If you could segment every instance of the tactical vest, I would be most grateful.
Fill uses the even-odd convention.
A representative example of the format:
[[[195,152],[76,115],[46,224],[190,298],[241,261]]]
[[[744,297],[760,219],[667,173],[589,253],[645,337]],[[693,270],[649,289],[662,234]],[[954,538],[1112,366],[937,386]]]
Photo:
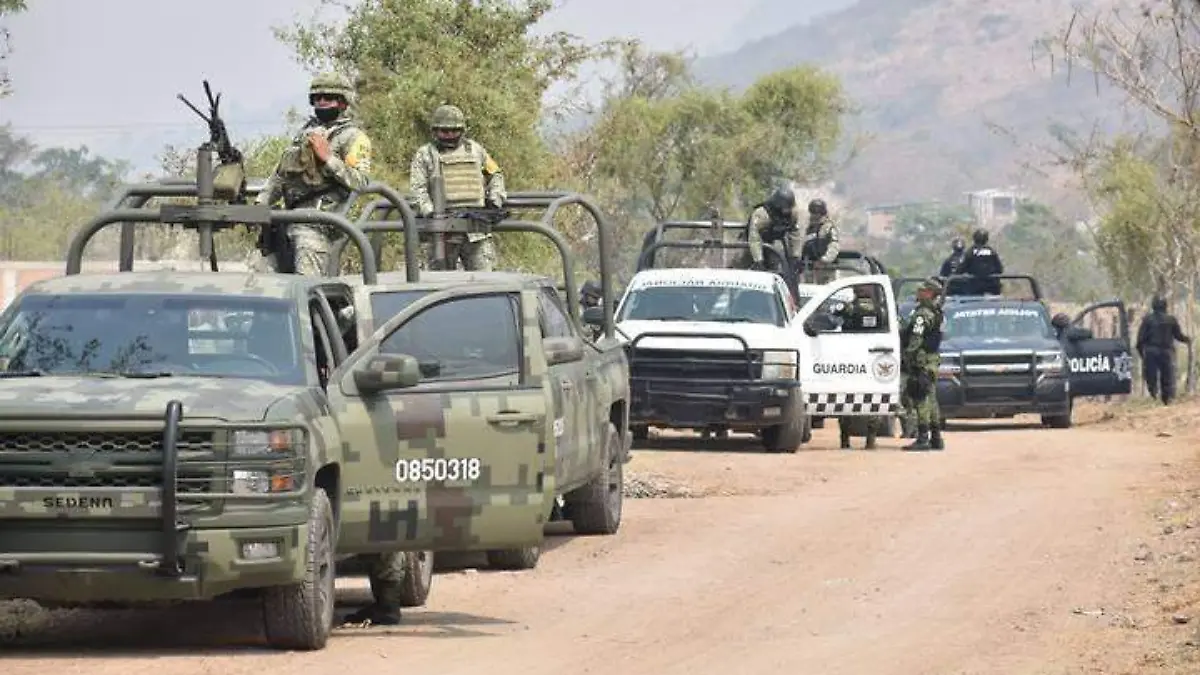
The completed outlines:
[[[810,222],[806,230],[806,238],[802,250],[802,258],[812,261],[821,259],[826,253],[828,249],[830,241],[827,235],[824,237],[820,236],[820,230],[826,221],[822,221]]]
[[[485,184],[482,167],[472,141],[464,140],[456,149],[440,152],[435,151],[435,160],[439,162],[443,183],[446,208],[481,207],[485,206]]]
[[[331,187],[332,180],[324,175],[312,147],[306,138],[315,128],[306,126],[293,140],[282,156],[279,167],[279,173],[285,181],[285,187],[295,191],[313,192],[325,190]],[[348,120],[337,124],[326,132],[332,150],[334,139],[345,130],[357,128]],[[300,199],[297,201],[307,201],[307,199]]]
[[[857,330],[871,330],[879,327],[877,314],[875,304],[872,300],[865,298],[857,298],[850,304],[850,314],[848,319],[844,328],[849,328]],[[866,320],[868,317],[875,320],[868,323]]]
[[[1173,351],[1174,343],[1174,326],[1166,313],[1153,312],[1144,319],[1147,325],[1147,336],[1146,347],[1166,351]]]
[[[766,208],[766,202],[753,205],[750,209],[750,216],[747,221],[747,227],[741,234],[741,240],[748,240],[749,227],[753,219],[753,215],[759,208],[763,208],[767,212],[769,219],[767,227],[762,231],[760,231],[760,239],[765,244],[769,244],[784,240],[791,226],[788,223],[775,217],[770,210]]]
[[[928,354],[938,354],[943,336],[942,326],[943,322],[943,313],[937,309],[927,309],[932,315],[931,325],[927,326],[923,335],[922,350]],[[912,337],[913,328],[919,311],[923,308],[918,307],[911,318],[903,327],[901,338],[902,345],[907,346]]]

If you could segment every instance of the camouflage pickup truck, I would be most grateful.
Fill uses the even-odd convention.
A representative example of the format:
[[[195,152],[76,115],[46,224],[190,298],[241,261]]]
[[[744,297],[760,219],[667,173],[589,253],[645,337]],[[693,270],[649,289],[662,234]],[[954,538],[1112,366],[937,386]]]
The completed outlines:
[[[367,237],[341,215],[212,202],[212,186],[176,183],[135,186],[128,196],[199,196],[199,204],[112,209],[83,227],[70,246],[65,277],[32,284],[0,316],[0,598],[28,598],[47,606],[121,606],[244,595],[260,597],[266,641],[278,649],[321,649],[332,629],[335,565],[350,557],[402,551],[497,550],[537,546],[554,505],[560,469],[561,426],[550,417],[551,367],[538,341],[521,355],[520,370],[474,396],[422,385],[420,359],[393,350],[413,313],[447,298],[432,295],[360,338],[335,309],[340,298],[354,301],[357,290],[339,279],[232,272],[138,272],[123,247],[120,273],[80,275],[84,249],[97,232],[113,224],[174,223],[199,230],[202,258],[212,252],[212,230],[239,224],[255,227],[295,223],[323,224],[343,232],[362,254],[362,286],[378,283],[375,257]],[[520,318],[527,335],[537,294],[522,290]]]
[[[402,427],[420,428],[432,407],[452,410],[455,431],[444,438],[447,453],[467,452],[475,447],[531,447],[542,437],[535,420],[552,420],[554,471],[547,473],[557,499],[551,518],[569,520],[577,534],[615,534],[620,526],[623,496],[623,465],[629,461],[629,367],[624,349],[609,327],[594,339],[584,331],[577,296],[560,294],[552,278],[517,272],[422,271],[407,265],[404,272],[381,273],[378,283],[366,284],[357,276],[341,277],[355,288],[353,298],[330,298],[336,312],[352,304],[356,312],[356,339],[364,339],[385,325],[398,327],[382,345],[383,350],[416,356],[423,376],[419,385],[387,395]],[[559,250],[566,289],[574,288],[574,266],[569,247],[552,225],[559,208],[580,203],[594,219],[602,252],[613,237],[604,218],[585,196],[576,194],[512,193],[508,205],[545,211],[540,222],[503,221],[491,224],[454,217],[415,219],[402,210],[400,220],[385,219],[396,211],[397,194],[375,202],[362,211],[357,227],[368,234],[402,232],[406,251],[417,251],[419,236],[455,235],[475,230],[533,232],[548,238]],[[537,565],[541,547],[487,549],[489,566],[504,569],[530,569]],[[505,398],[509,411],[493,419],[479,413],[479,401]],[[606,301],[612,301],[610,255],[600,255],[602,292]],[[331,251],[329,275],[340,272],[347,239]],[[424,435],[411,441],[421,447],[428,441]]]

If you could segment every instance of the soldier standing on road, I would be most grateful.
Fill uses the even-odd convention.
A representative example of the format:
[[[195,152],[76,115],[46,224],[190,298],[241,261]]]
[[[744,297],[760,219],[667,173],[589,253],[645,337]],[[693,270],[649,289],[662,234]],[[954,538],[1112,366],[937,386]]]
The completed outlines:
[[[821,199],[814,199],[808,203],[809,221],[801,254],[806,270],[811,268],[813,283],[824,284],[833,281],[836,273],[831,267],[836,260],[840,250],[838,226],[829,218],[826,203]]]
[[[308,98],[315,114],[293,139],[268,179],[256,201],[261,205],[272,205],[281,200],[285,209],[310,208],[328,210],[343,205],[353,192],[366,186],[370,180],[372,145],[369,136],[359,127],[350,110],[355,97],[352,85],[346,78],[335,73],[323,73],[313,77]],[[324,276],[333,236],[326,225],[289,225],[287,234],[294,254],[294,269],[298,274]],[[262,263],[251,260],[251,268],[277,271],[293,266],[279,259],[279,250],[262,250]]]
[[[433,113],[431,119],[433,141],[419,148],[413,157],[410,168],[410,191],[416,201],[420,218],[434,215],[432,179],[440,173],[443,180],[445,204],[448,210],[489,207],[500,209],[507,199],[504,176],[500,167],[481,144],[465,137],[465,116],[460,108],[452,105],[441,105]],[[460,258],[466,270],[492,271],[496,257],[492,233],[468,233],[465,240],[453,241],[454,235],[447,236],[446,249],[448,265],[456,265]],[[434,261],[432,241],[422,242],[425,264],[436,268],[442,261]]]
[[[902,369],[906,376],[906,388],[915,408],[917,417],[917,437],[914,443],[904,446],[903,450],[944,450],[937,399],[936,384],[940,361],[939,349],[942,337],[943,314],[940,305],[942,285],[935,277],[926,280],[917,293],[918,302],[907,330],[902,337]]]
[[[767,200],[758,205],[752,210],[747,230],[747,239],[751,260],[756,269],[765,269],[764,265],[763,246],[781,242],[789,265],[794,264],[803,241],[800,233],[795,194],[790,185],[785,184],[778,187]]]
[[[843,318],[842,332],[867,332],[876,330],[880,327],[882,318],[874,298],[871,285],[867,284],[853,286],[854,300],[840,308],[837,314]],[[856,415],[838,417],[841,449],[850,449],[850,435],[865,435],[865,449],[871,450],[876,449],[878,431],[887,423],[879,416],[869,415],[863,416]]]
[[[1169,405],[1175,394],[1176,377],[1174,361],[1176,341],[1191,344],[1191,338],[1183,334],[1176,318],[1167,312],[1167,302],[1161,297],[1155,296],[1152,301],[1152,312],[1144,318],[1139,328],[1136,344],[1136,349],[1143,363],[1143,374],[1146,385],[1151,397],[1157,399],[1160,391],[1163,405]]]

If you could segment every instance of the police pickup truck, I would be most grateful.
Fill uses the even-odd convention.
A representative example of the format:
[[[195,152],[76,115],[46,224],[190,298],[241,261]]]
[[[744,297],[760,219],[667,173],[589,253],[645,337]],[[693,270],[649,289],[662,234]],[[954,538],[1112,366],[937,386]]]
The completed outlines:
[[[1126,309],[1117,299],[1092,305],[1079,312],[1061,334],[1051,323],[1051,317],[1037,281],[1030,276],[1000,275],[1004,292],[1000,295],[947,295],[943,307],[945,316],[937,392],[942,419],[1012,418],[1019,414],[1039,414],[1044,425],[1056,428],[1071,427],[1074,398],[1082,396],[1120,395],[1131,393],[1132,369]],[[1097,338],[1086,325],[1089,319],[1106,309],[1116,313],[1115,336]],[[908,278],[895,280],[898,296],[902,285],[916,283],[921,280]],[[916,305],[908,301],[901,308],[907,314]]]
[[[759,431],[768,452],[793,452],[810,439],[812,416],[892,415],[899,393],[899,333],[893,290],[886,275],[848,277],[820,287],[806,305],[799,307],[780,276],[766,271],[722,269],[660,269],[639,271],[630,282],[617,310],[617,330],[627,342],[631,390],[630,425],[636,439],[646,439],[649,427]],[[838,312],[857,285],[866,288],[882,311],[870,330],[844,331]]]

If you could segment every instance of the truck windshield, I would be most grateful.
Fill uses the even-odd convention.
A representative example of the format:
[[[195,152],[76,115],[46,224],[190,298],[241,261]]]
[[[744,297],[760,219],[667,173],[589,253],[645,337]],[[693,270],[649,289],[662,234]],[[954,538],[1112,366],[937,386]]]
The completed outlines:
[[[299,386],[306,381],[298,321],[292,302],[276,299],[226,296],[137,293],[130,295],[101,294],[59,295],[30,294],[19,299],[0,321],[0,373],[49,375],[70,374],[104,374],[126,376],[185,376],[245,378]]]
[[[987,307],[953,310],[947,311],[945,316],[944,335],[945,339],[966,337],[979,339],[996,338],[1002,339],[1025,338],[1045,338],[1054,339],[1055,333],[1050,323],[1047,311],[1040,307]]]
[[[775,293],[749,288],[682,285],[678,286],[654,286],[631,290],[620,307],[618,321],[637,320],[763,323],[784,326],[782,309]]]

